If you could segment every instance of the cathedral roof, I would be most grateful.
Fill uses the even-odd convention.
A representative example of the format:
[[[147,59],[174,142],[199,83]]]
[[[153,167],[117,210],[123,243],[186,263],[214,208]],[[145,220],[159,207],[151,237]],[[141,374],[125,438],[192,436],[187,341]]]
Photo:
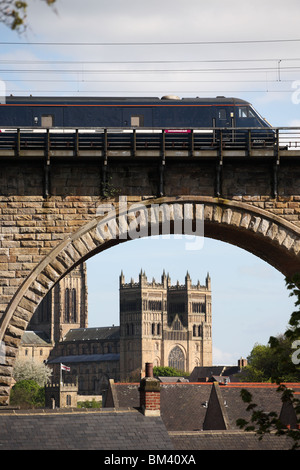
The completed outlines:
[[[104,327],[86,328],[70,329],[66,334],[63,339],[63,341],[74,341],[95,340],[102,340],[100,339],[110,340],[119,339],[120,335],[120,326],[112,326],[110,327]]]
[[[78,355],[60,356],[49,360],[48,363],[49,364],[65,363],[68,364],[72,363],[93,362],[98,362],[119,361],[120,359],[120,354],[116,353],[110,353],[106,354],[84,354]]]
[[[47,336],[44,332],[40,331],[25,331],[22,336],[21,342],[23,346],[27,344],[28,345],[32,345],[49,346],[49,340]]]

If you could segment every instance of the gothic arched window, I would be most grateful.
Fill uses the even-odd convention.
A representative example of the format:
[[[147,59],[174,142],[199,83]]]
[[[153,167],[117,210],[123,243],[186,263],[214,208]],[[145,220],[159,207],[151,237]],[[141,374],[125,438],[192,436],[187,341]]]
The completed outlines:
[[[66,287],[65,292],[65,310],[64,319],[66,323],[76,323],[77,321],[77,293],[75,288],[70,289]]]
[[[66,288],[65,291],[65,321],[68,322],[69,320],[70,302],[69,288]]]
[[[171,367],[184,371],[185,369],[185,358],[184,353],[180,347],[179,346],[175,346],[171,351],[169,355],[168,362],[169,367]]]
[[[76,294],[76,290],[74,287],[72,290],[72,303],[71,320],[72,322],[76,322],[77,320],[77,303]]]

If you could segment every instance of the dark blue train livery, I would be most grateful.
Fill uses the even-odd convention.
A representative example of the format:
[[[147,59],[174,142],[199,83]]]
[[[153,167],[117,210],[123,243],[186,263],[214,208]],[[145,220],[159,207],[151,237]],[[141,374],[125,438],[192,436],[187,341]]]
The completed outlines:
[[[240,99],[220,97],[212,98],[187,98],[181,99],[175,96],[170,95],[162,98],[120,98],[46,97],[7,97],[5,104],[0,104],[0,128],[10,127],[57,128],[78,128],[82,127],[91,128],[181,128],[185,129],[196,128],[270,128],[270,126],[248,102]]]

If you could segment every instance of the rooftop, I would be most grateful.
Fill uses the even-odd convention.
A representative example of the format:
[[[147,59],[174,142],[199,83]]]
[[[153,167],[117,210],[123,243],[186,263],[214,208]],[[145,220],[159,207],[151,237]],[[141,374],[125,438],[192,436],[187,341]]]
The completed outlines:
[[[88,411],[72,411],[55,410],[29,413],[26,409],[26,413],[18,412],[13,414],[0,412],[0,450],[112,450],[173,450],[172,442],[160,417],[145,417],[136,410],[106,410],[94,412]]]
[[[64,342],[71,341],[77,341],[100,340],[118,340],[120,333],[120,326],[112,326],[110,327],[102,327],[86,328],[70,329],[66,334],[63,339]]]
[[[24,344],[30,345],[51,346],[51,344],[47,336],[44,332],[40,331],[25,331],[22,336],[21,341],[22,345],[26,345]]]
[[[85,354],[77,355],[61,356],[51,359],[48,360],[48,364],[52,364],[63,363],[68,364],[72,363],[93,362],[119,361],[120,359],[120,354],[109,353],[107,354],[89,354],[83,355]]]

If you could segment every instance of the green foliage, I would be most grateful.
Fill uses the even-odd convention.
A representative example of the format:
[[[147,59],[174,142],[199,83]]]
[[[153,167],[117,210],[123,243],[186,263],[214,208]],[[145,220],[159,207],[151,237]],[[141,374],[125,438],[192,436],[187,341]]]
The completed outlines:
[[[44,387],[39,386],[34,380],[21,380],[14,385],[11,391],[10,396],[10,404],[13,406],[18,406],[21,408],[39,408],[45,406],[45,396]]]
[[[157,366],[153,368],[153,375],[157,377],[160,376],[162,376],[167,377],[165,376],[174,377],[186,377],[190,375],[188,372],[181,371],[177,369],[175,369],[171,367],[157,367]]]
[[[120,194],[121,191],[120,188],[115,187],[112,182],[112,178],[111,176],[107,178],[107,181],[102,183],[102,193],[104,198],[107,199],[111,198],[116,197]]]
[[[87,400],[78,402],[77,405],[78,408],[97,408],[97,409],[102,407],[102,406],[101,402],[97,401],[94,399],[91,401]]]
[[[285,332],[285,336],[289,338],[292,341],[300,339],[300,310],[294,311],[291,315],[289,322],[289,329]],[[295,274],[291,279],[287,278],[286,281],[286,287],[290,292],[290,296],[296,296],[295,305],[296,307],[300,307],[300,274]]]
[[[248,382],[296,382],[300,381],[300,370],[298,365],[294,363],[292,359],[293,349],[291,339],[284,334],[277,337],[278,338],[270,337],[268,345],[264,345],[256,344],[253,348],[248,358],[248,365],[243,370],[241,376],[241,381]]]

